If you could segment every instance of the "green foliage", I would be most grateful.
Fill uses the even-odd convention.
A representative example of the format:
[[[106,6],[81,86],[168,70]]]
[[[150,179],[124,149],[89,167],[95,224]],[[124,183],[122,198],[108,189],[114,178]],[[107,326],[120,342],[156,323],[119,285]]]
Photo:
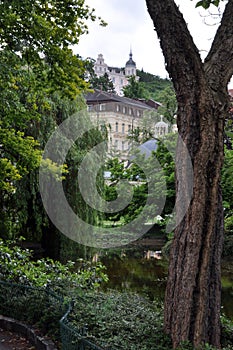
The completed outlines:
[[[168,87],[172,87],[172,84],[170,80],[161,78],[150,73],[147,73],[142,70],[137,70],[137,76],[139,76],[140,77],[139,82],[143,89],[144,89],[146,97],[161,102],[163,102],[159,100],[159,96],[162,91]]]
[[[33,139],[32,135],[26,135],[26,125],[31,124],[33,119],[37,120],[38,116],[37,107],[32,100],[32,96],[34,93],[34,87],[31,90],[31,94],[26,94],[30,84],[34,85],[33,79],[33,75],[20,67],[20,59],[13,53],[3,49],[0,53],[0,98],[1,108],[0,115],[1,119],[0,126],[0,165],[1,169],[0,182],[0,190],[6,192],[12,192],[15,188],[15,183],[26,173],[39,166],[42,152],[38,149],[39,143]],[[39,92],[33,96],[37,100],[39,100]]]
[[[0,240],[0,256],[1,260],[0,273],[0,279],[6,281],[21,283],[25,285],[43,287],[49,287],[63,295],[69,295],[74,288],[84,288],[92,289],[98,287],[101,282],[107,280],[107,277],[104,272],[104,267],[99,263],[93,265],[82,260],[75,263],[69,260],[66,265],[48,258],[44,259],[34,260],[32,258],[32,254],[29,250],[20,248],[16,243],[11,241],[7,242]]]
[[[149,350],[153,349],[164,350],[171,350],[172,346],[170,338],[163,332],[163,306],[157,301],[152,302],[145,298],[133,293],[122,293],[109,291],[106,293],[97,292],[85,293],[79,293],[78,298],[75,302],[71,316],[72,324],[77,328],[85,327],[87,330],[87,338],[101,346],[105,349],[111,348],[113,350],[121,349],[124,350]],[[185,342],[180,345],[179,350],[194,350],[192,346],[189,342]],[[231,341],[227,338],[223,338],[224,346],[223,350],[232,349]],[[203,344],[202,349],[215,349],[207,344]],[[232,330],[232,324],[228,331]]]
[[[120,224],[131,222],[135,218],[144,210],[145,220],[153,218],[156,223],[156,214],[157,208],[155,204],[149,204],[146,205],[147,199],[149,203],[151,194],[148,195],[148,180],[153,186],[153,194],[156,198],[156,203],[162,203],[164,198],[167,198],[162,213],[162,217],[168,219],[174,207],[175,201],[175,175],[174,171],[175,167],[174,161],[168,149],[172,149],[175,151],[177,136],[176,134],[168,134],[165,139],[158,140],[158,147],[156,151],[151,154],[149,158],[147,158],[138,151],[136,156],[137,162],[132,161],[129,167],[125,167],[123,162],[121,162],[117,159],[111,159],[107,164],[105,169],[111,173],[110,183],[105,185],[105,199],[109,201],[115,200],[117,197],[117,186],[120,180],[127,180],[132,183],[133,197],[130,203],[125,209],[113,214],[109,213],[105,214],[105,219]],[[163,220],[163,225],[166,225],[167,220]],[[158,162],[154,163],[156,158]],[[166,183],[166,187],[165,189],[164,183]],[[140,167],[137,164],[139,161]],[[151,198],[152,203],[153,203],[153,198]],[[159,165],[156,167],[156,163]],[[145,176],[147,173],[147,179]]]
[[[79,43],[79,36],[88,32],[87,23],[88,18],[93,21],[97,19],[93,9],[86,5],[83,0],[75,0],[69,1],[65,0],[59,1],[59,7],[56,0],[47,1],[43,0],[34,1],[22,0],[20,3],[16,0],[12,1],[2,1],[0,4],[0,22],[1,26],[0,37],[0,44],[1,48],[7,49],[18,54],[19,53],[28,67],[41,76],[45,75],[48,85],[48,89],[51,91],[59,90],[64,94],[74,97],[87,86],[81,77],[84,73],[84,67],[82,61],[76,57],[68,47]],[[104,24],[101,18],[99,23]]]
[[[135,294],[112,292],[106,294],[98,292],[99,293],[82,293],[76,303],[72,314],[73,324],[77,327],[88,325],[88,334],[91,340],[96,342],[105,348],[135,350],[140,349],[147,350],[155,348],[159,350],[171,348],[171,343],[168,337],[163,334],[162,327],[163,318],[161,307]]]
[[[105,195],[107,200],[111,201],[117,198],[116,185],[120,179],[126,179],[130,181],[136,181],[136,185],[133,186],[134,192],[134,196],[132,201],[126,209],[116,214],[107,214],[106,219],[121,225],[126,222],[129,222],[139,214],[143,208],[147,198],[147,185],[144,173],[136,164],[132,163],[130,167],[124,169],[124,164],[115,159],[108,161],[107,169],[111,174],[111,183],[105,186]],[[165,196],[166,200],[162,215],[163,219],[162,224],[165,225],[170,218],[170,214],[172,213],[175,203],[175,167],[174,160],[169,150],[170,149],[175,151],[176,145],[177,134],[168,134],[164,139],[158,140],[158,147],[155,153],[152,157],[156,157],[163,171],[156,172],[154,168],[153,180],[157,183],[158,192],[156,192],[158,197]],[[224,256],[231,256],[233,251],[233,184],[232,180],[233,166],[233,151],[225,149],[225,158],[222,173],[222,188],[225,213],[225,233],[226,233],[223,252]],[[139,163],[144,164],[142,168],[148,172],[153,163],[152,158],[143,159],[143,156]],[[168,255],[172,238],[172,233],[168,240],[169,241],[163,250],[166,255]],[[160,181],[163,180],[166,182],[166,191],[162,193],[162,187],[160,187]]]
[[[202,1],[198,1],[196,4],[196,7],[203,7],[204,9],[208,9],[212,3],[214,6],[218,6],[220,2],[220,0],[200,0]],[[225,0],[221,0],[223,1]]]
[[[64,314],[66,310],[63,299],[54,294],[49,288],[45,288],[33,287],[24,285],[1,281],[0,286],[0,313],[5,316],[11,317],[32,326],[41,332],[43,335],[47,334],[55,340],[59,340],[59,321]]]
[[[96,75],[92,77],[89,81],[91,85],[92,88],[97,89],[108,92],[113,93],[115,93],[115,89],[113,83],[110,79],[107,73],[106,72],[103,76],[97,77]]]
[[[84,81],[85,69],[85,63],[68,47],[78,43],[80,35],[87,33],[87,20],[97,20],[94,10],[89,8],[82,0],[63,0],[59,2],[59,7],[56,0],[45,1],[41,0],[32,2],[27,0],[19,2],[15,0],[0,2],[0,47],[0,102],[1,106],[0,117],[1,121],[0,130],[0,167],[1,171],[0,180],[0,237],[14,237],[23,234],[29,239],[38,241],[44,236],[46,244],[49,240],[47,236],[48,231],[55,242],[53,248],[61,246],[60,235],[48,220],[41,202],[38,186],[38,167],[40,163],[42,150],[55,128],[70,115],[82,109],[87,109],[81,93],[87,90],[89,84]],[[71,156],[67,161],[67,168],[58,166],[53,161],[43,160],[43,170],[47,175],[64,181],[64,174],[73,183],[75,176],[77,185],[77,167],[73,168]],[[89,136],[86,140],[79,143],[73,153],[76,163],[82,159],[88,144],[93,146],[93,139],[98,139],[98,131],[93,131],[93,136]],[[74,195],[71,191],[66,193],[70,201],[75,203]],[[86,207],[82,210],[87,212],[88,217],[94,217]],[[80,126],[86,121],[80,119]]]
[[[137,81],[135,76],[130,76],[129,79],[129,84],[124,87],[123,90],[124,96],[130,98],[134,99],[147,98],[148,96],[148,95],[140,82]]]
[[[229,319],[223,314],[221,316],[221,322],[222,330],[221,328],[222,334],[222,347],[225,349],[233,349],[233,321]]]
[[[225,211],[226,214],[233,209],[233,181],[232,177],[233,167],[233,151],[231,150],[227,150],[225,147],[225,156],[224,163],[222,171],[222,178],[221,180],[224,203]]]
[[[161,167],[162,167],[165,178],[166,184],[166,201],[162,215],[167,215],[171,214],[175,204],[175,198],[176,194],[175,185],[175,162],[169,150],[172,150],[175,154],[177,138],[177,134],[172,133],[166,135],[164,139],[158,141],[158,147],[156,151],[156,156],[158,160]]]
[[[52,176],[56,181],[60,181],[65,180],[65,174],[69,173],[68,172],[67,168],[67,164],[61,165],[59,165],[51,160],[52,159],[42,159],[40,163],[40,172],[47,175],[48,177]]]
[[[161,104],[162,102],[162,106],[158,108],[158,114],[162,115],[166,118],[164,119],[172,124],[176,123],[175,122],[174,117],[176,113],[177,109],[177,102],[174,90],[172,87],[173,86],[169,86],[164,89],[164,90],[160,92],[157,98],[157,99]]]
[[[124,192],[125,182],[121,183],[119,188],[119,182],[123,179],[127,179],[130,181],[137,181],[141,173],[141,180],[143,181],[145,177],[143,172],[138,166],[133,164],[128,168],[126,169],[123,162],[116,158],[114,159],[110,159],[106,166],[106,171],[109,171],[111,174],[110,183],[105,185],[105,191],[104,196],[107,201],[112,201],[116,199],[119,191]],[[105,220],[109,220],[113,222],[117,222],[121,225],[129,222],[133,220],[140,213],[144,206],[145,202],[147,198],[147,185],[145,181],[141,184],[138,180],[138,184],[134,184],[133,189],[133,197],[131,202],[125,209],[121,210],[116,213],[105,213]]]
[[[233,165],[233,151],[225,148],[225,156],[224,163],[222,171],[222,177],[221,181],[223,197],[224,213],[224,219],[225,235],[223,251],[223,256],[232,256],[233,250],[233,183],[232,179]]]
[[[0,313],[4,315],[12,317],[30,324],[35,324],[43,333],[59,339],[59,321],[67,310],[64,306],[64,300],[69,300],[73,297],[77,297],[77,291],[92,291],[108,280],[106,275],[104,266],[100,263],[93,264],[83,260],[78,260],[75,262],[69,261],[65,264],[46,258],[35,260],[32,255],[31,251],[20,247],[20,242],[8,241],[7,243],[0,239],[0,258],[1,262],[0,269],[0,280],[7,283],[0,284]],[[15,284],[12,286],[8,285],[7,281]],[[60,296],[59,300],[56,295]]]
[[[163,306],[157,301],[152,302],[138,295],[131,293],[122,293],[110,291],[103,293],[96,289],[102,282],[107,280],[102,264],[93,265],[83,261],[78,261],[75,265],[71,261],[64,265],[50,259],[31,260],[31,253],[27,250],[22,249],[13,242],[6,243],[0,240],[0,256],[1,260],[0,273],[0,280],[23,283],[23,286],[17,285],[10,289],[7,285],[1,285],[0,309],[2,314],[6,314],[6,310],[11,311],[11,316],[31,324],[36,324],[43,332],[54,336],[58,335],[58,321],[64,313],[64,303],[54,295],[53,291],[67,300],[73,299],[74,307],[69,317],[69,324],[77,329],[87,328],[87,339],[106,348],[128,350],[140,349],[149,350],[153,349],[168,350],[172,348],[171,341],[168,336],[163,333]],[[232,323],[222,315],[221,319],[223,328],[222,341],[224,350],[232,349]],[[179,349],[188,350],[194,350],[189,343],[182,343]],[[45,291],[29,287],[47,287]],[[213,349],[207,344],[203,345],[203,349]]]
[[[225,237],[223,249],[223,256],[232,256],[233,250],[233,183],[232,179],[233,167],[233,151],[225,149],[225,157],[222,172],[221,184],[222,188],[224,211],[224,215]],[[168,188],[166,205],[165,206],[165,213],[168,214],[174,205],[175,199],[175,186],[174,161],[170,158],[171,156],[164,148],[162,143],[156,152],[158,157],[159,161],[162,165],[167,177],[166,176],[166,181]],[[168,238],[168,242],[163,248],[163,252],[164,256],[168,256],[173,236],[172,233]],[[169,148],[172,146],[170,144]]]
[[[17,132],[13,129],[9,129],[1,128],[0,124],[0,133],[1,147],[4,150],[1,152],[0,165],[1,172],[0,173],[0,191],[11,192],[15,190],[15,181],[21,179],[23,175],[27,174],[29,171],[38,167],[40,163],[41,159],[41,152],[38,148],[39,143],[29,136],[25,137],[23,132]]]

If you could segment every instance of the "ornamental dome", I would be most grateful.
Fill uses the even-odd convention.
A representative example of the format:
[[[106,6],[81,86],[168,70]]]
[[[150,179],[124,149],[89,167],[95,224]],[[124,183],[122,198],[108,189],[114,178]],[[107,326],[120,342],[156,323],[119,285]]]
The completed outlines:
[[[132,66],[136,67],[136,63],[133,61],[132,56],[132,51],[130,51],[129,58],[129,60],[127,61],[125,66],[128,67],[128,66]]]
[[[160,116],[161,120],[155,124],[155,134],[156,136],[160,136],[164,135],[168,133],[168,124],[163,121],[163,116]]]

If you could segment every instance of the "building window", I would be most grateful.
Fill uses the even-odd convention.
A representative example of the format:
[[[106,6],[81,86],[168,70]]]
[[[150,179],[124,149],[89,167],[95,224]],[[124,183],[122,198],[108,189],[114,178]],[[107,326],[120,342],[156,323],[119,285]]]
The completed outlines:
[[[102,71],[102,67],[99,67],[99,71],[101,72]]]
[[[115,83],[115,77],[112,77],[112,82]]]
[[[100,112],[101,111],[105,111],[105,104],[100,104],[99,107]]]
[[[121,79],[121,85],[123,85],[123,79]]]
[[[118,122],[116,122],[115,127],[115,131],[118,132]]]
[[[114,145],[114,146],[117,150],[118,146],[118,140],[115,140]]]
[[[131,124],[129,124],[128,127],[128,133],[132,132],[131,131]]]
[[[125,141],[122,141],[122,151],[126,150],[125,149]]]
[[[117,112],[121,111],[120,110],[120,106],[118,104],[116,107]]]
[[[132,110],[133,109],[129,108],[129,115],[132,115]]]
[[[125,131],[125,124],[123,122],[122,127],[122,132],[124,135]]]
[[[126,107],[123,107],[123,113],[126,113]]]

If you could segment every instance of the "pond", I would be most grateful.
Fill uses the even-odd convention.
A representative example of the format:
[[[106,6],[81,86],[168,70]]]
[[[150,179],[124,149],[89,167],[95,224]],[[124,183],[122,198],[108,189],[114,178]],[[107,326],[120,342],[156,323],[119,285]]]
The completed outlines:
[[[146,295],[152,300],[157,299],[162,301],[164,298],[168,264],[166,260],[162,259],[159,252],[161,248],[160,244],[155,245],[134,245],[127,249],[119,249],[99,252],[101,253],[94,256],[95,260],[99,259],[106,267],[109,280],[103,288],[104,289],[116,289],[122,291],[132,291]],[[222,308],[224,313],[233,320],[233,261],[223,260],[222,267]]]

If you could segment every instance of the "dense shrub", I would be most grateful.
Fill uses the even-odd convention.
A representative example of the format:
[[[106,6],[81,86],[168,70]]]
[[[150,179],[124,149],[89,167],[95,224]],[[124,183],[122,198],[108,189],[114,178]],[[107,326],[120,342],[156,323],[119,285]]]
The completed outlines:
[[[10,241],[6,242],[0,239],[0,280],[9,281],[31,286],[48,287],[61,294],[69,294],[72,289],[79,288],[84,288],[92,289],[98,287],[100,283],[107,280],[107,276],[104,272],[104,266],[100,263],[93,264],[87,261],[81,260],[75,262],[69,261],[65,264],[53,260],[49,258],[43,258],[36,261],[32,259],[32,252],[27,249],[23,249],[14,242]]]

